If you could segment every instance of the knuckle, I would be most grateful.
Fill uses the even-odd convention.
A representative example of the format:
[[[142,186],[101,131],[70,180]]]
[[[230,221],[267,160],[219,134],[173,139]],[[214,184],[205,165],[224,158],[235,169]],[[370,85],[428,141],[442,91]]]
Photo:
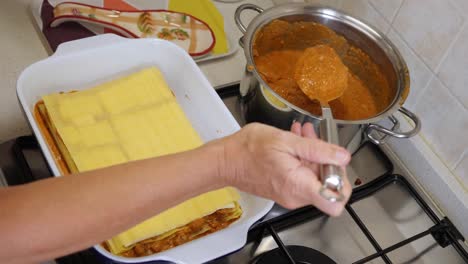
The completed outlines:
[[[289,198],[285,198],[280,204],[287,209],[295,209],[299,207],[298,203],[293,199]]]
[[[249,134],[254,133],[262,128],[265,125],[263,125],[259,123],[250,123],[248,124],[242,128],[242,130]]]
[[[293,185],[292,187],[290,183],[285,183],[283,186],[282,190],[283,202],[282,204],[285,208],[290,209],[295,209],[301,206],[301,202],[300,202],[302,198],[298,195],[297,188]]]

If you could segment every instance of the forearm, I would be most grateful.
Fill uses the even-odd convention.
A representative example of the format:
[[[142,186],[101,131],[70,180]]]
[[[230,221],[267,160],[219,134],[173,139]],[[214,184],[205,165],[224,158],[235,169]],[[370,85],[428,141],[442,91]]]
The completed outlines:
[[[179,154],[159,158],[140,161],[95,171],[43,181],[9,189],[0,190],[0,232],[2,236],[0,243],[0,262],[11,262],[16,259],[20,262],[33,262],[66,254],[100,242],[154,215],[187,199],[207,191],[223,187],[223,181],[217,177],[218,173],[217,161],[219,157],[218,145],[213,144],[195,150]]]

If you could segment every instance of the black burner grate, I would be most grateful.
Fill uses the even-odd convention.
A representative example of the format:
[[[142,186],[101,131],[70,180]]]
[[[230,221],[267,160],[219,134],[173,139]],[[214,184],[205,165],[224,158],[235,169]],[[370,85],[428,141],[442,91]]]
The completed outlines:
[[[287,264],[293,262],[299,264],[337,264],[332,259],[320,252],[316,250],[306,247],[294,245],[295,246],[291,246],[281,247],[264,253],[255,258],[252,262],[252,264]],[[288,254],[288,258],[283,258],[284,254]],[[287,251],[281,251],[286,248],[287,248]]]
[[[439,219],[426,202],[421,197],[403,176],[394,174],[388,174],[382,176],[371,182],[354,190],[351,198],[346,207],[347,211],[375,249],[376,253],[373,254],[354,262],[354,264],[368,263],[373,260],[380,258],[387,264],[393,263],[387,255],[387,254],[396,250],[410,243],[431,235],[440,247],[452,246],[459,254],[466,263],[468,263],[468,254],[461,245],[459,241],[464,241],[463,237],[448,218]],[[353,204],[378,192],[393,184],[397,184],[404,188],[416,201],[434,224],[426,230],[406,239],[385,248],[382,248],[356,212],[353,208]],[[272,219],[257,225],[254,229],[250,231],[249,237],[252,239],[257,236],[257,245],[266,235],[271,235],[274,239],[278,246],[277,252],[282,254],[275,254],[283,258],[283,263],[294,264],[300,264],[302,260],[294,258],[293,252],[281,240],[277,231],[282,230],[300,223],[305,219],[312,220],[325,215],[313,207],[305,207],[281,216],[280,219]]]

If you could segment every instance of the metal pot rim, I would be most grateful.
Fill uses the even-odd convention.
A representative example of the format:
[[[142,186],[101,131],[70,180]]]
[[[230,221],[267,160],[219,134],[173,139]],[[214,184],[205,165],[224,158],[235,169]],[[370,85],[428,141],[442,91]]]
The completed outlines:
[[[257,71],[253,58],[253,42],[257,31],[270,22],[275,19],[292,15],[304,15],[311,14],[323,16],[345,23],[355,28],[376,42],[385,52],[391,61],[397,75],[397,92],[391,104],[384,110],[376,116],[368,119],[356,120],[335,120],[340,124],[364,124],[375,123],[390,116],[398,110],[404,102],[409,92],[409,75],[407,65],[398,50],[390,40],[381,32],[377,29],[341,11],[329,7],[317,6],[301,3],[292,3],[290,4],[276,6],[263,11],[252,20],[248,26],[243,38],[244,52],[247,62],[247,72],[254,75],[261,85],[266,88],[285,104],[289,107],[302,114],[321,120],[322,116],[316,116],[292,104],[280,96],[273,90],[269,86],[263,79]]]

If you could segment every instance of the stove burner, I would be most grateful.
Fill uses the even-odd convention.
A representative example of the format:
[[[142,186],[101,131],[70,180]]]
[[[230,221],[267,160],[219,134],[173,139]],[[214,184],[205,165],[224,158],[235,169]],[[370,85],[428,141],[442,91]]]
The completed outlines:
[[[286,246],[288,251],[297,264],[337,264],[332,259],[320,252],[314,249],[302,246],[297,246],[294,245],[290,246]],[[254,259],[253,264],[288,264],[290,263],[286,257],[283,253],[279,247],[270,251],[263,253]]]

